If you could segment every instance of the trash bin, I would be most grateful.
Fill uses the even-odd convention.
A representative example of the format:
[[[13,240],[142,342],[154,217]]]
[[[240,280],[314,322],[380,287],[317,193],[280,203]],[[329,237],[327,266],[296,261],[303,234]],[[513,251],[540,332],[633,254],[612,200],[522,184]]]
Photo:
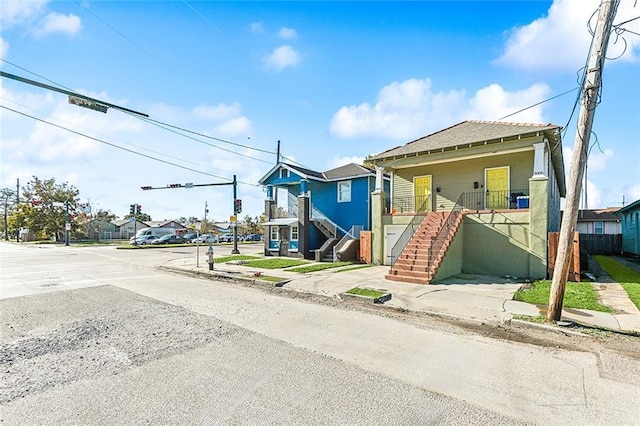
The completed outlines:
[[[517,199],[517,209],[522,209],[529,208],[529,196],[518,196]]]

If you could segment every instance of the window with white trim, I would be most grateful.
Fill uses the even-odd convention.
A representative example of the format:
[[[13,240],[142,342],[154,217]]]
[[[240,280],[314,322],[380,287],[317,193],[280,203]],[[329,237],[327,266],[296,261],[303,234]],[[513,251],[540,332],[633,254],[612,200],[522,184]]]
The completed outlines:
[[[339,202],[350,202],[351,200],[351,181],[349,180],[350,181],[346,181],[338,182],[337,185],[338,199],[336,200]]]
[[[270,229],[270,238],[273,242],[273,240],[278,240],[279,238],[279,230],[278,226],[271,226]]]
[[[291,225],[290,230],[290,241],[297,241],[299,238],[298,225]]]
[[[282,168],[281,168],[279,172],[281,180],[283,178],[289,178],[290,176],[290,172],[288,169]]]
[[[595,222],[594,223],[594,234],[603,234],[604,232],[604,223],[601,221],[597,221]]]

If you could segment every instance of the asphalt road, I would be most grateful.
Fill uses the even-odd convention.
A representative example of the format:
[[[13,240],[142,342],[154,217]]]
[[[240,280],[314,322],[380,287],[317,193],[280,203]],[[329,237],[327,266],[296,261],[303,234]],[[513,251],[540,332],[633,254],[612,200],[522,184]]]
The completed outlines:
[[[640,384],[623,377],[600,379],[599,361],[591,354],[506,342],[412,324],[359,311],[311,303],[244,287],[161,272],[156,267],[169,259],[195,255],[195,247],[130,251],[104,247],[20,246],[0,243],[2,275],[0,290],[0,413],[4,424],[136,424],[140,423],[235,424],[493,424],[544,423],[583,424],[636,424],[638,419],[631,408],[640,406]],[[260,252],[260,246],[240,248],[242,253]],[[621,367],[638,369],[638,364],[619,360]]]

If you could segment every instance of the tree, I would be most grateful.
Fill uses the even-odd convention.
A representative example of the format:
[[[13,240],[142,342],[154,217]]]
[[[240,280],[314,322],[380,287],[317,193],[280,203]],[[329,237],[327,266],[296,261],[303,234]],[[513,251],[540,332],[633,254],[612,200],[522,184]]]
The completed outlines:
[[[258,233],[262,233],[261,230],[262,226],[260,224],[260,217],[255,217],[253,218],[247,214],[242,221],[242,223],[245,227],[247,231],[247,233],[253,234]]]
[[[105,222],[111,222],[118,218],[117,216],[108,210],[99,210],[94,213],[90,213],[86,210],[77,216],[76,221],[78,228],[74,234],[74,238],[78,239],[83,238],[88,238],[94,240],[98,238],[101,224]]]
[[[67,183],[56,184],[54,178],[42,180],[35,176],[23,189],[23,193],[26,203],[21,204],[18,209],[19,217],[15,219],[17,223],[27,227],[36,239],[47,238],[55,234],[57,242],[64,238],[65,224],[69,219],[73,230],[74,226],[72,218],[78,214],[79,200],[79,192],[74,186]]]
[[[129,213],[124,216],[124,219],[129,219],[135,217],[136,220],[144,222],[151,221],[152,219],[150,215],[146,213],[138,213],[134,215]]]
[[[2,227],[4,235],[5,240],[9,240],[9,230],[8,217],[13,211],[15,204],[15,190],[8,188],[4,188],[0,190],[0,198],[1,208],[3,209],[2,222]]]

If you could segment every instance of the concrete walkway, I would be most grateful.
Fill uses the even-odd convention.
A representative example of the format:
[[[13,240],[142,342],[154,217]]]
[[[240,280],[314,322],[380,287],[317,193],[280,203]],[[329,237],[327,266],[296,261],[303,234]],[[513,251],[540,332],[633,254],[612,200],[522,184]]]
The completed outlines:
[[[395,282],[384,279],[389,268],[385,266],[375,266],[351,270],[347,268],[330,269],[311,273],[299,273],[286,270],[272,270],[249,267],[233,263],[214,264],[214,270],[210,271],[205,257],[201,255],[200,266],[196,268],[196,259],[177,259],[169,262],[161,268],[176,272],[187,273],[228,281],[232,280],[267,285],[274,284],[254,277],[258,275],[274,276],[282,279],[281,285],[284,290],[344,298],[342,294],[354,287],[376,289],[391,295],[391,299],[384,302],[385,306],[449,317],[498,324],[508,323],[518,315],[536,316],[543,315],[546,308],[513,300],[513,295],[523,283],[510,278],[473,275],[462,275],[448,279],[439,284],[425,285]],[[604,294],[603,303],[613,308],[612,314],[587,310],[563,308],[562,320],[615,331],[640,333],[640,311],[631,303],[623,289],[616,283],[599,283],[594,285]]]

